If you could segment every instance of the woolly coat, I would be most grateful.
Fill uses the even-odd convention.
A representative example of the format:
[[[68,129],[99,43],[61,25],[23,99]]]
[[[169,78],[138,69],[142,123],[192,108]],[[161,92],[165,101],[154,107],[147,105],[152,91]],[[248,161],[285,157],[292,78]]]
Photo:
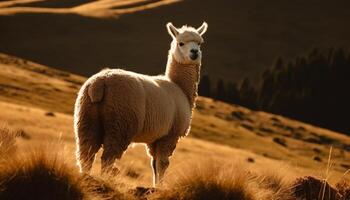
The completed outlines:
[[[169,55],[166,74],[161,76],[149,76],[119,69],[106,69],[94,75],[86,81],[79,92],[75,110],[75,123],[77,139],[81,139],[86,140],[86,145],[90,145],[95,142],[97,147],[104,143],[105,146],[119,146],[120,151],[124,151],[130,142],[144,143],[151,144],[157,140],[166,137],[170,140],[168,149],[164,149],[164,153],[171,155],[179,137],[184,136],[188,133],[191,121],[192,111],[197,93],[200,65],[186,65],[177,62]],[[78,127],[89,127],[94,122],[97,131],[85,133],[79,133]],[[88,115],[84,117],[92,120],[82,120],[82,115]],[[105,138],[110,138],[107,142]],[[109,134],[115,134],[111,137]],[[109,145],[105,145],[106,141]]]

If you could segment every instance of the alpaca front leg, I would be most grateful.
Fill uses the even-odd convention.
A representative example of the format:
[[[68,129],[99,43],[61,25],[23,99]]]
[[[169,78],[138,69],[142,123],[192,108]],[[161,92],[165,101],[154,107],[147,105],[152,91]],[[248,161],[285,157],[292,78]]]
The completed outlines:
[[[153,175],[153,185],[155,188],[155,184],[156,185],[158,181],[157,172],[156,161],[155,157],[152,157],[151,160],[151,164]]]
[[[167,169],[169,165],[169,160],[168,156],[160,156],[160,157],[156,159],[156,167],[157,171],[156,171],[157,173],[155,177],[155,181],[154,184],[156,185],[160,183],[161,183],[162,180],[164,176],[165,172]]]
[[[151,158],[151,162],[153,173],[153,185],[155,186],[158,184],[160,184],[169,165],[169,158],[172,154],[176,146],[178,140],[178,136],[175,134],[169,134],[152,143],[147,145],[148,149],[148,153]],[[173,133],[175,132],[170,132]]]
[[[167,157],[162,157],[158,159],[152,158],[151,162],[153,173],[153,185],[154,187],[159,184],[162,180],[164,176],[165,172],[169,165],[169,158]]]

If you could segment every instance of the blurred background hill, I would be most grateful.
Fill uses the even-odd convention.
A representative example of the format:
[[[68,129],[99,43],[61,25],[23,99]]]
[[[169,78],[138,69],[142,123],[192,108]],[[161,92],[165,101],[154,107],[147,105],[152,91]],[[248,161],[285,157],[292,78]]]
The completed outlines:
[[[209,29],[204,46],[203,74],[208,74],[214,78],[222,78],[226,80],[239,81],[246,77],[256,78],[267,68],[273,65],[276,58],[280,56],[291,59],[310,50],[314,47],[350,47],[350,27],[348,26],[350,15],[350,2],[345,0],[330,1],[326,0],[293,1],[281,0],[264,1],[252,0],[237,0],[233,1],[223,0],[185,0],[181,1],[162,0],[112,1],[104,0],[100,1],[36,0],[14,0],[12,4],[1,2],[0,7],[0,24],[1,30],[0,45],[0,52],[14,55],[78,74],[88,76],[98,71],[104,67],[120,67],[144,73],[156,74],[163,73],[170,41],[170,37],[165,30],[165,23],[170,21],[179,26],[185,24],[198,26],[204,21],[209,22]]]

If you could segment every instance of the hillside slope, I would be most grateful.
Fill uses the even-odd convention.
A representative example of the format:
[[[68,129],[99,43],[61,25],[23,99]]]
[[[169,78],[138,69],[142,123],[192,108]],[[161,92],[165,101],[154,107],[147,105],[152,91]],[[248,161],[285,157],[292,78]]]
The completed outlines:
[[[332,179],[339,179],[350,166],[350,137],[341,134],[282,117],[263,112],[257,112],[235,105],[231,105],[199,96],[197,107],[195,111],[190,137],[183,140],[177,150],[173,159],[178,163],[191,157],[202,158],[217,158],[232,160],[248,161],[257,166],[280,165],[287,166],[291,173],[319,175],[323,178],[326,171],[330,146],[334,146],[331,157],[332,165]],[[0,54],[0,110],[0,121],[6,123],[12,128],[22,130],[28,137],[19,141],[23,148],[32,148],[37,145],[49,145],[53,142],[62,142],[68,158],[74,161],[74,139],[72,127],[72,110],[76,92],[86,78],[56,70],[25,60],[3,54]],[[148,166],[149,161],[144,152],[144,147],[131,148],[122,160],[123,166],[134,165],[134,169],[144,182],[148,184],[151,176]]]
[[[343,0],[329,1],[325,0],[267,1],[251,0],[247,1],[241,0],[232,1],[222,0],[193,0],[173,1],[133,0],[111,1],[107,0],[97,1],[73,1],[31,0],[13,0],[1,3],[8,3],[0,8],[0,26],[2,27],[0,52],[11,54],[61,69],[86,76],[96,72],[101,68],[117,66],[144,73],[156,74],[163,73],[170,40],[165,28],[166,22],[172,21],[179,26],[183,24],[198,26],[204,21],[208,22],[210,31],[205,35],[206,43],[204,47],[203,73],[231,80],[239,80],[246,76],[256,76],[267,67],[271,66],[278,55],[289,58],[302,54],[314,47],[324,47],[335,46],[350,47],[348,19],[350,18],[349,1]],[[105,15],[116,17],[108,18],[101,18]]]

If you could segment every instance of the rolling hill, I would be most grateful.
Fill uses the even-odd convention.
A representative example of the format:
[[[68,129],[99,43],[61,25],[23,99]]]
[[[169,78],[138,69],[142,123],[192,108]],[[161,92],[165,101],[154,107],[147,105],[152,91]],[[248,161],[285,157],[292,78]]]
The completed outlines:
[[[0,51],[8,54],[15,55],[60,69],[82,75],[89,76],[104,67],[120,67],[144,73],[156,74],[163,73],[170,41],[165,29],[165,22],[172,21],[177,25],[187,24],[198,26],[204,21],[208,21],[209,27],[204,46],[203,74],[209,74],[213,77],[222,77],[227,80],[240,80],[246,76],[256,77],[265,69],[273,64],[277,56],[291,58],[304,53],[315,47],[328,47],[333,46],[350,47],[348,20],[350,16],[348,10],[350,5],[349,1],[343,0],[330,1],[324,0],[295,1],[275,0],[264,2],[256,0],[245,1],[241,0],[232,1],[222,0],[121,0],[117,1],[109,0],[92,1],[88,0],[73,1],[43,0],[12,0],[0,2],[0,24],[1,28]]]
[[[320,177],[329,176],[325,173],[331,164],[331,174],[328,180],[333,183],[344,177],[349,178],[349,174],[344,173],[350,168],[350,138],[339,133],[309,125],[301,122],[288,119],[284,117],[262,112],[253,111],[237,105],[232,105],[199,96],[190,135],[181,141],[172,158],[170,172],[176,170],[176,166],[193,159],[222,159],[228,161],[242,162],[261,168],[268,166],[279,166],[280,170],[287,170],[289,176],[294,177],[308,174]],[[72,110],[75,96],[80,86],[84,81],[84,77],[50,68],[33,62],[4,54],[0,54],[0,123],[5,123],[12,129],[21,131],[21,137],[17,141],[19,148],[27,151],[39,146],[47,146],[51,148],[57,144],[68,162],[74,163],[74,154],[75,144],[72,123]],[[142,145],[136,145],[128,150],[120,162],[121,166],[129,173],[130,180],[137,184],[149,186],[151,182],[151,170],[149,166],[149,160]],[[94,166],[94,174],[99,173],[98,164]],[[330,164],[328,160],[331,146],[333,147],[331,153]]]

